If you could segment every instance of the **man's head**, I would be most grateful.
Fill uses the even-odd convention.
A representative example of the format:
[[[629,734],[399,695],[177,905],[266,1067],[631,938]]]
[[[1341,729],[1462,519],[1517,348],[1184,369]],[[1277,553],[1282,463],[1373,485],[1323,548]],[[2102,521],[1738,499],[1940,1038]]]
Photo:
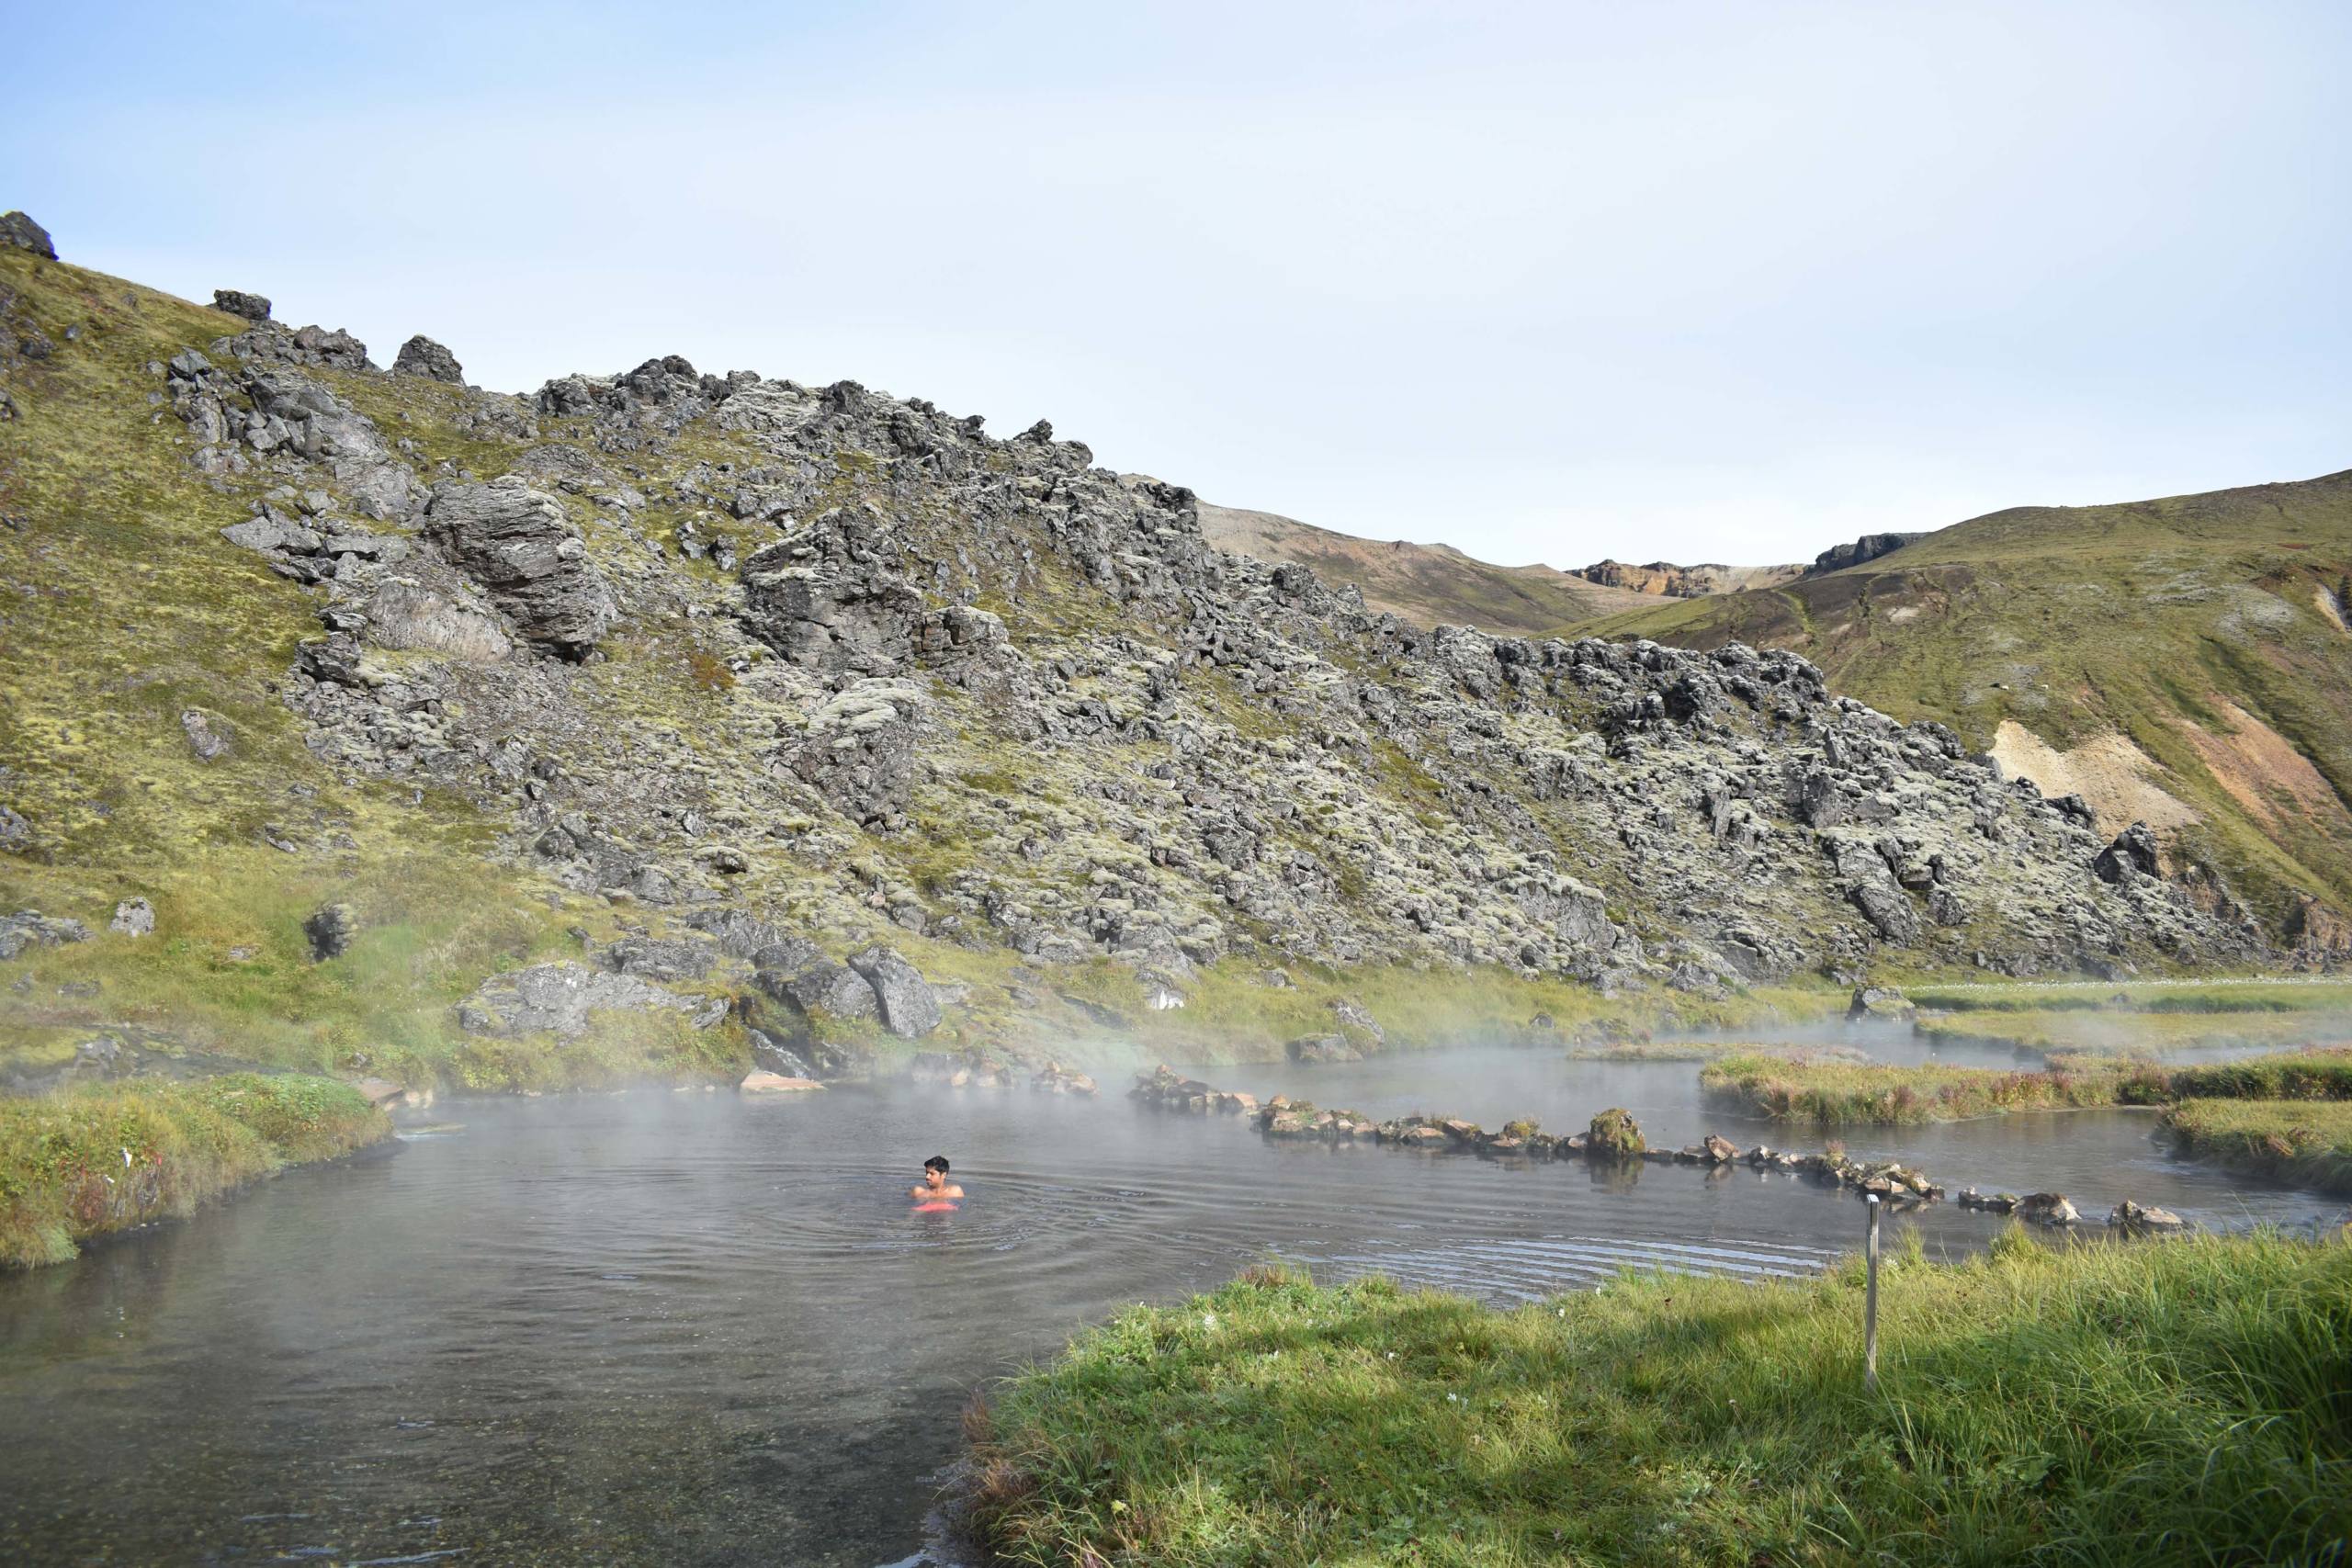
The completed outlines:
[[[937,1186],[944,1184],[950,1168],[950,1163],[944,1156],[933,1155],[923,1163],[924,1179],[929,1185]]]

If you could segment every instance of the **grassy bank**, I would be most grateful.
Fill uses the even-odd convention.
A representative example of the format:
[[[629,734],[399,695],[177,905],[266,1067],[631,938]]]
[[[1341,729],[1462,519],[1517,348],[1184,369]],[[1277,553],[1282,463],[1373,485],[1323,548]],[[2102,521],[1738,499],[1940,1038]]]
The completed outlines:
[[[1700,1073],[1702,1090],[1778,1120],[1828,1124],[1917,1124],[2014,1111],[2055,1110],[2128,1103],[2152,1103],[2165,1097],[2161,1070],[2124,1068],[2078,1072],[2018,1072],[1929,1065],[1900,1066],[1803,1063],[1778,1056],[1743,1055],[1712,1062]]]
[[[2330,1048],[2169,1068],[2140,1057],[2085,1055],[2071,1057],[2069,1066],[2036,1072],[1939,1066],[1858,1066],[1756,1053],[1724,1056],[1702,1068],[1702,1089],[1778,1120],[1831,1124],[1915,1124],[2009,1112],[2121,1105],[2150,1105],[2204,1098],[2295,1100],[2352,1100],[2352,1049]]]
[[[1645,1278],[1508,1313],[1372,1281],[1333,1290],[1264,1275],[1172,1309],[1134,1309],[1080,1339],[1058,1359],[1010,1382],[974,1421],[977,1529],[1011,1562],[1036,1564],[1422,1564],[2336,1561],[2352,1522],[2352,1247],[2256,1237],[2049,1250],[2013,1232],[1987,1257],[1952,1269],[1904,1261],[1883,1281],[1881,1392],[1861,1387],[1860,1281],[1855,1272],[1761,1285],[1685,1278]]]
[[[222,1192],[284,1166],[335,1157],[390,1135],[390,1122],[356,1089],[330,1079],[295,1075],[233,1074],[188,1082],[148,1082],[31,1099],[0,1098],[0,1267],[28,1267],[71,1259],[81,1238],[185,1213]]]
[[[2352,1194],[2352,1102],[2283,1100],[2190,1100],[2165,1111],[2162,1123],[2184,1151],[2231,1168],[2323,1191]]]
[[[1947,1041],[2005,1044],[2042,1052],[2075,1050],[2146,1054],[2215,1045],[2287,1046],[2352,1032],[2352,987],[2331,981],[2226,980],[2157,984],[1920,985],[1906,988],[1906,995],[1924,1010],[1917,1028],[1925,1036]]]

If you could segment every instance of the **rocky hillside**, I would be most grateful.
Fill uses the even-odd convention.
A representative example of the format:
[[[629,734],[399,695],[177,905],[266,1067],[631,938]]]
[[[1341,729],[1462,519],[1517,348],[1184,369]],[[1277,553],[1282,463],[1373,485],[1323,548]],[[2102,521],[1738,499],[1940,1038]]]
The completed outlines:
[[[891,1035],[1011,1048],[1050,1030],[1136,1032],[1176,1017],[1211,1036],[1250,1016],[1340,1018],[1386,975],[1489,977],[1512,1006],[1596,992],[1712,997],[1818,972],[2247,964],[2262,950],[2218,881],[2167,882],[2140,838],[2094,830],[2089,807],[2003,782],[1942,725],[1901,722],[1841,695],[1796,653],[1425,629],[1303,568],[1220,551],[1189,491],[1103,469],[1043,422],[1008,438],[923,400],[656,359],[611,375],[561,375],[523,397],[470,388],[450,350],[418,337],[384,370],[346,333],[275,323],[259,297],[225,292],[209,310],[17,246],[0,246],[0,906],[32,910],[0,1001],[19,1053],[65,1055],[96,1024],[183,1046],[491,1086],[582,1080],[635,1067],[715,1068],[756,1043],[788,1068]]]
[[[2143,819],[2157,830],[2170,865],[2209,864],[2224,873],[2287,946],[2311,963],[2352,959],[2352,472],[2115,506],[2012,508],[1924,536],[1866,539],[1860,562],[1777,587],[1649,609],[1600,622],[1592,629],[1704,649],[1739,643],[1790,648],[1820,663],[1835,683],[1893,715],[1949,724],[1969,746],[2052,792],[2082,794],[2106,831]]]
[[[1752,588],[1774,587],[1802,576],[1804,569],[1792,566],[1741,567],[1710,563],[1684,566],[1659,560],[1642,565],[1606,559],[1574,570],[1573,575],[1594,583],[1651,596],[1682,598],[1699,597]]]

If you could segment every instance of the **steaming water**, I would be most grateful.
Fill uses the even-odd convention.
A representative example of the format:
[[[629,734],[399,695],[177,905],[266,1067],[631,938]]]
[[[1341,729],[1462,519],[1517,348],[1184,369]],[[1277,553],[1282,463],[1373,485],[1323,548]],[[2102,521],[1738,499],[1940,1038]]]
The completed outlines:
[[[1758,1277],[1809,1270],[1860,1238],[1860,1206],[1788,1177],[1650,1165],[1616,1173],[1371,1148],[1268,1144],[1240,1124],[1025,1094],[907,1091],[763,1101],[695,1094],[461,1104],[462,1132],[413,1139],[393,1156],[296,1172],[193,1221],[100,1247],[74,1265],[0,1281],[0,1561],[15,1563],[322,1562],[876,1564],[915,1551],[933,1472],[955,1452],[957,1413],[972,1391],[1130,1301],[1175,1298],[1276,1253],[1334,1277],[1371,1270],[1508,1301],[1579,1286],[1629,1264]],[[1794,1141],[1783,1131],[1710,1114],[1690,1064],[1564,1064],[1555,1053],[1469,1051],[1329,1068],[1218,1068],[1216,1080],[1384,1113],[1421,1109],[1569,1127],[1608,1103],[1629,1105],[1657,1140]],[[1854,1147],[1913,1157],[1951,1184],[2066,1190],[2090,1213],[2126,1194],[2210,1224],[2308,1223],[2331,1206],[2167,1160],[2150,1145],[2144,1115],[2096,1111],[1854,1136]],[[971,1197],[955,1214],[910,1215],[903,1192],[922,1156],[946,1150]],[[1892,1223],[1920,1227],[1932,1252],[1982,1247],[1995,1224],[1945,1205]]]

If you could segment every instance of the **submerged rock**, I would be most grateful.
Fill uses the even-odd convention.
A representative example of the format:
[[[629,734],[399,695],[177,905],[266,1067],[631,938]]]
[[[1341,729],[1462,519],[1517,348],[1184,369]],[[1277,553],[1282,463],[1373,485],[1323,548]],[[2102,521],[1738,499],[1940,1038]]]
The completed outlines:
[[[755,1070],[745,1077],[739,1085],[739,1091],[747,1094],[797,1093],[822,1090],[825,1086],[807,1077],[786,1076],[765,1070]]]
[[[2078,1210],[2064,1195],[2052,1192],[2038,1192],[2028,1195],[2018,1201],[2015,1211],[2018,1218],[2028,1223],[2051,1227],[2059,1227],[2078,1223],[2081,1217]]]
[[[2125,1198],[2116,1205],[2108,1217],[2107,1225],[2131,1235],[2187,1229],[2187,1222],[2172,1212],[2160,1207],[2140,1205]]]

